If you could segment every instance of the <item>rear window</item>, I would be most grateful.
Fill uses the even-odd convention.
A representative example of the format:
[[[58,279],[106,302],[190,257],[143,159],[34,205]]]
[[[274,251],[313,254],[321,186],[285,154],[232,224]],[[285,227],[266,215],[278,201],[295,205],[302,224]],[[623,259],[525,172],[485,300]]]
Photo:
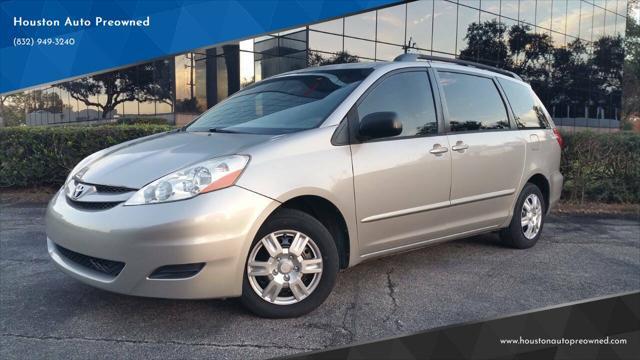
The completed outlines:
[[[550,126],[542,105],[531,89],[527,86],[517,82],[504,79],[498,79],[506,94],[510,105],[514,113],[516,123],[519,129],[530,128],[549,128]]]

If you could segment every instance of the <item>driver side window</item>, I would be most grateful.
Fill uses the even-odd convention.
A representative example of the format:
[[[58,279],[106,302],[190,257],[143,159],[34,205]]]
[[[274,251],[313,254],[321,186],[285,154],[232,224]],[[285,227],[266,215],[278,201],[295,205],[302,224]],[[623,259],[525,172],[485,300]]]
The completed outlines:
[[[395,112],[402,125],[402,132],[398,135],[389,138],[395,138],[421,136],[437,133],[437,120],[433,96],[428,75],[425,71],[411,71],[391,75],[385,79],[374,88],[358,106],[357,111],[360,120],[370,114],[380,112]]]

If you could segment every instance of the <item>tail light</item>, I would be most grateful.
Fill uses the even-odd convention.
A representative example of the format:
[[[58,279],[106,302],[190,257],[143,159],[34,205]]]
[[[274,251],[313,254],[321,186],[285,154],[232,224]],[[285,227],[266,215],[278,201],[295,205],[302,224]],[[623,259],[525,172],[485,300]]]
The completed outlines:
[[[554,127],[553,129],[553,133],[561,149],[565,148],[564,147],[564,141],[560,132],[558,129],[559,128]]]

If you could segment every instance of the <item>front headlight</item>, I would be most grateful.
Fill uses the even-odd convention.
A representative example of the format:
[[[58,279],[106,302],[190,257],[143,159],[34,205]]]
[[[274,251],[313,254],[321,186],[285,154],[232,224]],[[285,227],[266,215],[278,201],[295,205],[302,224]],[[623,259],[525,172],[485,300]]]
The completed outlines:
[[[249,157],[244,155],[234,155],[209,160],[193,165],[165,176],[145,186],[136,192],[124,205],[137,205],[167,202],[191,198],[199,194],[213,191],[225,188],[233,185],[239,177],[249,161]]]

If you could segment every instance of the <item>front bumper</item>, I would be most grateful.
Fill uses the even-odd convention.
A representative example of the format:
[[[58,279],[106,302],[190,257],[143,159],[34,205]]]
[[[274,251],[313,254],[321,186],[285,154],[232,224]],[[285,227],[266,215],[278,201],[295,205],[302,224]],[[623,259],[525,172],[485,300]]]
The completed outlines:
[[[78,209],[69,204],[62,191],[51,200],[46,213],[46,229],[49,254],[60,269],[80,281],[110,291],[132,295],[167,298],[214,298],[240,296],[245,262],[252,241],[260,225],[279,204],[274,200],[236,186],[198,196],[192,199],[161,204],[130,206],[119,205],[111,209],[96,211]],[[125,263],[124,268],[114,277],[103,274],[81,265],[62,254],[57,245],[83,255]],[[184,279],[148,279],[151,273],[161,266],[205,262],[204,268],[195,276]]]

